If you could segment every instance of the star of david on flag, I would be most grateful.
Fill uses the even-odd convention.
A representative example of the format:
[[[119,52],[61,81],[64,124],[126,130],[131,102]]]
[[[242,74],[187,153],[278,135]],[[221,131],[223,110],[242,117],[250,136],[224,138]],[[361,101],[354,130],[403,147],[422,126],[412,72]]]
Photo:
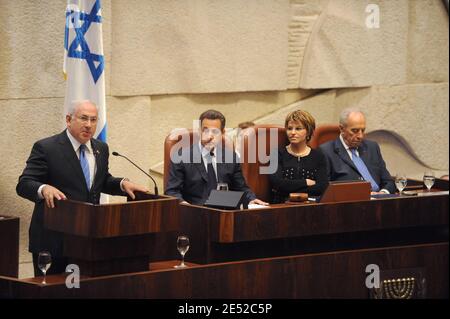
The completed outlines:
[[[65,52],[64,59],[64,73],[66,81],[66,90],[64,115],[66,115],[72,101],[85,100],[89,100],[95,103],[98,108],[98,122],[96,131],[94,137],[106,142],[106,120],[105,87],[104,62],[102,32],[102,25],[101,4],[100,0],[68,0],[66,10],[66,15],[64,45]]]

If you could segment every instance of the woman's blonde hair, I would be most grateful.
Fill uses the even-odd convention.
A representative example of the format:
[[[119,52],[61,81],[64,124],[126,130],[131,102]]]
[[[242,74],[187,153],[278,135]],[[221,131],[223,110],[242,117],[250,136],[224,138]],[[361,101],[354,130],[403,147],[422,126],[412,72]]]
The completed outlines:
[[[315,120],[311,114],[306,111],[301,110],[297,110],[288,114],[285,120],[285,127],[287,130],[288,124],[291,120],[292,121],[301,123],[307,131],[306,141],[310,141],[315,129]]]

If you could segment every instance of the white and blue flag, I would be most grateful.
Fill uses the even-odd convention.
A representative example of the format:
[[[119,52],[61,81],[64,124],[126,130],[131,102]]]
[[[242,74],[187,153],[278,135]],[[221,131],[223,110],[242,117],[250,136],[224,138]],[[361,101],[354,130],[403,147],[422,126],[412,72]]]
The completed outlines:
[[[64,61],[64,73],[67,83],[66,90],[64,115],[67,114],[68,107],[72,101],[81,100],[89,100],[95,103],[98,108],[98,122],[96,131],[94,137],[106,142],[106,118],[104,61],[102,33],[102,23],[101,4],[100,0],[68,0],[66,11],[66,15],[64,46],[65,50]]]

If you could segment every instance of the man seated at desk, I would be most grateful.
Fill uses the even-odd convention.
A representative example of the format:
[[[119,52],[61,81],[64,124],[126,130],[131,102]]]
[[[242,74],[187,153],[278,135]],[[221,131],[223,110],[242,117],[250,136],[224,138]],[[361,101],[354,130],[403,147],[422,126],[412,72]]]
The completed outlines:
[[[364,139],[366,126],[365,115],[359,109],[351,108],[347,108],[342,111],[340,117],[340,136],[335,140],[323,144],[319,147],[327,158],[327,170],[330,181],[359,180],[365,180],[371,183],[372,190],[372,194],[383,193],[395,193],[395,185],[382,157],[379,145],[375,142]]]
[[[229,190],[240,191],[244,191],[247,201],[251,204],[269,205],[257,198],[247,185],[244,177],[242,174],[241,167],[236,154],[233,150],[222,145],[222,137],[225,131],[225,118],[223,114],[215,110],[208,110],[200,115],[200,139],[198,142],[194,137],[194,143],[188,148],[182,148],[174,153],[178,160],[174,161],[173,155],[171,158],[168,181],[165,191],[166,195],[174,196],[185,202],[196,205],[203,205],[208,198],[211,191],[217,188],[218,183],[228,183]]]

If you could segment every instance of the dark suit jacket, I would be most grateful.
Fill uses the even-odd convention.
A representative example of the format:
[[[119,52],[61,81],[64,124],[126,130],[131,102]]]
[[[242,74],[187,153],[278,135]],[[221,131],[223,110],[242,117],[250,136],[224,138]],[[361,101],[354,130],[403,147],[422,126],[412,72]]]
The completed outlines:
[[[170,165],[168,182],[165,190],[165,194],[176,197],[180,199],[196,205],[203,205],[208,198],[207,189],[207,172],[198,145],[192,145],[188,148],[183,148],[179,150],[178,155],[182,160],[176,163],[171,161]],[[240,163],[237,160],[237,155],[232,151],[222,152],[219,148],[216,155],[217,157],[217,178],[219,183],[227,183],[230,190],[246,192],[247,201],[250,201],[256,198],[255,194],[248,187],[242,174]]]
[[[362,178],[357,169],[339,138],[338,139],[322,144],[320,148],[327,158],[327,170],[330,181],[359,180]],[[375,182],[379,185],[380,189],[385,189],[392,193],[396,190],[394,182],[390,174],[387,170],[378,144],[374,141],[364,140],[358,149],[359,155],[367,167]]]
[[[86,202],[99,203],[100,192],[118,195],[123,195],[120,186],[121,178],[113,178],[108,171],[109,150],[107,144],[95,139],[90,140],[96,159],[96,171],[90,192],[87,187],[79,160],[67,135],[66,130],[61,133],[41,140],[35,143],[22,174],[19,179],[16,189],[18,195],[36,203],[34,209],[29,231],[29,251],[36,253],[43,250],[49,250],[54,257],[62,256],[62,236],[58,233],[44,229],[44,209],[45,201],[39,198],[37,194],[38,188],[43,184],[48,184],[55,187],[65,194],[68,199]]]

